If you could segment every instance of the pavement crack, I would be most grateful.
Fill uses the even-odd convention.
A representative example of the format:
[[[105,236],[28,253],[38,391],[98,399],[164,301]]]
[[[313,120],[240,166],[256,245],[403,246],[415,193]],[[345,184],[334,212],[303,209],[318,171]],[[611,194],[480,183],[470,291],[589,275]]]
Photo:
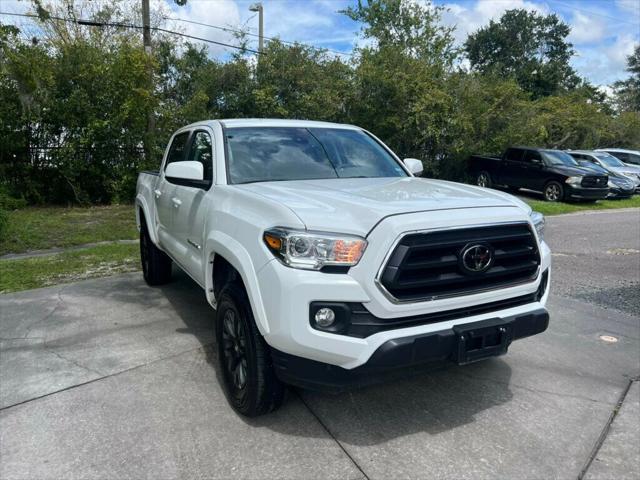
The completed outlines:
[[[0,407],[0,412],[25,404],[64,392],[103,380],[136,370],[163,361],[172,359],[191,352],[200,351],[205,352],[205,349],[214,344],[210,343],[211,344],[204,344],[198,347],[183,351],[164,357],[155,359],[145,363],[126,369],[106,375],[70,386],[25,400],[6,406]]]
[[[503,381],[490,377],[470,375],[466,373],[456,372],[456,374],[474,380],[486,381],[519,389],[534,393],[545,394],[566,398],[572,398],[595,403],[608,405],[608,402],[605,402],[580,395],[569,394],[551,391],[537,388],[529,387],[510,382]]]
[[[29,338],[29,334],[35,326],[42,322],[44,322],[53,316],[61,305],[65,304],[65,300],[63,299],[62,294],[64,290],[70,286],[68,285],[60,287],[57,293],[57,300],[55,305],[53,309],[47,314],[42,318],[35,321],[28,326],[25,334],[24,335],[23,339]]]
[[[103,376],[103,373],[81,364],[77,361],[70,358],[64,356],[58,352],[56,352],[53,348],[49,347],[44,342],[43,346],[47,351],[51,353],[57,357],[74,365],[89,372],[93,373],[99,376]]]
[[[354,465],[363,476],[363,479],[370,480],[370,478],[343,445],[322,420],[304,399],[298,390],[292,389],[296,394],[302,403],[326,432],[332,438],[347,457]]]
[[[584,466],[577,477],[578,480],[582,480],[587,473],[590,467],[600,450],[609,433],[614,420],[620,410],[625,399],[634,381],[638,381],[638,377],[635,377],[629,380],[625,388],[622,392],[618,401],[612,411],[587,460]]]

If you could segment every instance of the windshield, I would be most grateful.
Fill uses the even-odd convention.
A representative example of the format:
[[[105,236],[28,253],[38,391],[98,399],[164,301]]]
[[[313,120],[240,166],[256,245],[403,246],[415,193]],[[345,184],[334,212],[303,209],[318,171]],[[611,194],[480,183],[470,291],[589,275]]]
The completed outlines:
[[[544,158],[549,164],[554,165],[579,166],[579,165],[573,157],[567,153],[561,151],[553,150],[549,150],[545,151],[541,151]]]
[[[580,166],[588,168],[592,170],[597,171],[603,173],[608,173],[608,171],[604,168],[599,165],[598,165],[587,160],[579,160],[578,162]]]
[[[366,133],[358,130],[331,128],[269,127],[239,127],[225,129],[227,148],[229,179],[232,184],[273,181],[369,177],[407,177],[407,173],[384,147]]]
[[[608,154],[602,154],[598,153],[600,154],[596,154],[596,157],[604,164],[609,167],[623,167],[625,166],[623,162],[622,162],[617,158],[612,155]]]

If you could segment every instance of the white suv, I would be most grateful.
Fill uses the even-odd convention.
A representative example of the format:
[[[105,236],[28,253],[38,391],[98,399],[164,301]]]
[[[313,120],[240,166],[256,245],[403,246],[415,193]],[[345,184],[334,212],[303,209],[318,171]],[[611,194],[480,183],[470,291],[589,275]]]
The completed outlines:
[[[138,179],[136,203],[144,278],[153,286],[169,281],[172,262],[182,268],[201,286],[214,310],[219,363],[228,400],[239,413],[252,416],[267,412],[282,404],[285,384],[334,391],[375,381],[397,371],[450,363],[463,364],[505,353],[513,340],[545,331],[549,318],[545,305],[549,291],[550,252],[543,240],[544,218],[516,197],[497,191],[445,181],[415,178],[423,170],[420,160],[401,160],[373,134],[355,126],[306,121],[238,119],[199,122],[176,131],[167,147],[160,171],[142,173]]]

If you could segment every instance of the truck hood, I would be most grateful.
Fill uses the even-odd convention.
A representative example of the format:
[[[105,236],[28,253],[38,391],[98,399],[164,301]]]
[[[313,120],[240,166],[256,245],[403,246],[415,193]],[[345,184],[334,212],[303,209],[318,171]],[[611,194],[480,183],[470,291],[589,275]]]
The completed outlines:
[[[506,193],[447,181],[412,178],[352,178],[270,182],[235,185],[239,188],[270,199],[287,206],[297,215],[309,230],[327,231],[349,233],[365,236],[383,218],[394,215],[438,210],[491,207],[512,207],[522,209],[526,215],[531,210],[525,203]]]

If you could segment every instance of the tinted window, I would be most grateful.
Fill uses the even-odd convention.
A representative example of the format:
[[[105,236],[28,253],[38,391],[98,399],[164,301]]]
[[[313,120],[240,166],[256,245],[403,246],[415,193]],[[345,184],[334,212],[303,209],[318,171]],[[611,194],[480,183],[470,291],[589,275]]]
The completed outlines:
[[[536,151],[529,150],[525,152],[524,159],[523,161],[530,163],[539,162],[543,161],[542,160],[540,153]]]
[[[178,161],[183,161],[186,147],[190,132],[184,132],[175,136],[169,150],[165,166],[165,170],[168,164]]]
[[[640,155],[636,154],[629,154],[627,161],[627,162],[636,164],[640,164]]]
[[[521,161],[522,159],[523,154],[523,150],[514,148],[508,148],[505,154],[505,159],[508,160],[517,161]]]
[[[201,131],[197,131],[194,135],[189,152],[187,156],[187,160],[192,161],[197,161],[203,164],[204,180],[212,181],[213,176],[213,167],[212,146],[211,137],[207,132]]]
[[[365,177],[402,177],[407,175],[398,163],[380,144],[365,133],[357,130],[321,128],[262,127],[226,128],[228,166],[230,183],[243,183],[269,181]]]

